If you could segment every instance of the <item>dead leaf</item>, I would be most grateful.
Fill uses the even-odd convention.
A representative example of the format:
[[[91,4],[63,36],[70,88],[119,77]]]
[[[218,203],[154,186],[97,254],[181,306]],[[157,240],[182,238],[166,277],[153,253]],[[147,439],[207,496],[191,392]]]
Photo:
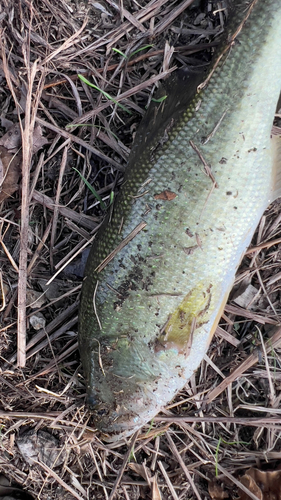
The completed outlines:
[[[208,490],[212,500],[222,500],[229,497],[228,493],[224,489],[217,481],[213,480],[208,483]]]
[[[250,283],[247,288],[239,295],[237,295],[235,299],[232,301],[238,305],[243,308],[248,309],[255,309],[255,305],[257,301],[258,295],[259,290],[252,285]]]
[[[161,493],[157,483],[156,476],[151,477],[151,475],[150,470],[146,467],[145,463],[140,464],[134,463],[129,463],[128,465],[130,469],[134,471],[135,473],[139,475],[146,481],[147,481],[150,486],[152,494],[152,500],[162,500]]]
[[[21,171],[21,162],[22,158],[21,149],[21,133],[19,123],[14,124],[0,140],[0,202],[11,196],[18,188],[18,184]],[[36,125],[33,134],[33,146],[32,153],[34,154],[45,145],[49,142],[43,137],[41,125]]]
[[[42,135],[42,129],[40,125],[36,125],[33,132],[33,142],[32,153],[34,154],[40,150],[44,145],[48,144],[48,140]]]
[[[40,278],[39,280],[38,278],[38,283],[43,291],[46,298],[51,301],[55,299],[56,299],[62,295],[62,283],[57,281],[53,281],[48,285],[47,286],[48,280],[49,279],[44,279]]]
[[[245,486],[261,500],[281,500],[281,470],[271,471],[262,471],[258,469],[250,468],[246,473],[240,480],[243,485]],[[250,498],[245,492],[240,491],[240,500],[249,500]]]
[[[149,482],[150,482],[151,477],[149,469],[144,465],[146,464],[129,463],[128,465],[131,470],[132,470],[139,475],[145,480]]]
[[[12,121],[8,119],[3,116],[0,117],[1,123],[1,127],[6,129],[6,130],[10,129],[13,125],[13,122]]]
[[[168,190],[164,190],[159,194],[154,195],[154,198],[166,201],[170,201],[174,199],[177,196],[176,193],[172,192]]]
[[[14,154],[5,147],[0,145],[0,202],[11,196],[18,188],[18,183],[21,171],[20,169],[21,159],[21,152]]]
[[[26,305],[31,308],[34,309],[40,308],[46,301],[47,300],[45,294],[32,289],[27,289],[26,294]]]
[[[16,442],[20,452],[29,465],[33,465],[35,461],[41,461],[49,467],[57,466],[62,464],[66,456],[65,451],[60,445],[58,439],[48,432],[40,430],[31,429],[26,431],[17,438]]]
[[[20,148],[22,143],[21,136],[21,132],[19,123],[14,123],[8,130],[1,138],[0,141],[0,146],[2,146],[11,152],[15,152]]]
[[[156,476],[154,476],[151,481],[152,483],[152,500],[162,500],[161,493],[157,483]]]

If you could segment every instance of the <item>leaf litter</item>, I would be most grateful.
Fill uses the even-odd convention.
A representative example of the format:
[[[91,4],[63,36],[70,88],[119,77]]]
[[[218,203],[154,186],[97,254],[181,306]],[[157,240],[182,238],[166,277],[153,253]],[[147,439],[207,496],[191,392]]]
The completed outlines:
[[[90,413],[85,406],[85,390],[77,343],[77,315],[83,263],[105,213],[119,189],[136,129],[159,83],[177,67],[185,65],[207,65],[223,29],[227,13],[223,2],[206,2],[204,8],[188,0],[173,2],[163,0],[114,2],[110,1],[35,0],[30,2],[2,0],[0,7],[1,44],[0,75],[1,124],[0,177],[3,195],[0,199],[0,357],[0,412],[1,434],[0,473],[9,480],[5,490],[19,486],[41,500],[61,498],[144,499],[231,498],[249,494],[248,498],[259,498],[261,474],[276,486],[281,460],[281,409],[281,342],[280,309],[281,205],[278,199],[265,213],[238,271],[234,288],[208,352],[198,370],[170,405],[130,440],[109,445],[102,442],[93,427]],[[34,456],[31,466],[21,453],[19,445],[25,439]],[[19,131],[22,141],[10,148],[6,128]],[[54,443],[36,455],[35,443],[39,435]],[[44,318],[46,325],[38,330],[33,329],[30,319],[35,314]],[[272,132],[280,134],[280,104]],[[59,459],[52,453],[59,449]],[[27,436],[38,436],[30,442]]]

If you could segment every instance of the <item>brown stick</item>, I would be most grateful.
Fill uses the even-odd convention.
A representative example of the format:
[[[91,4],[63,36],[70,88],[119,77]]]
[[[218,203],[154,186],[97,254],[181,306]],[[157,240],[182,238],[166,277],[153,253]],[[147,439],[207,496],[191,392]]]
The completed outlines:
[[[174,456],[177,460],[185,474],[192,488],[194,493],[198,500],[201,500],[201,497],[195,484],[178,450],[176,446],[169,433],[170,432],[166,432],[166,437],[169,443],[170,447],[170,448]]]
[[[27,264],[28,242],[29,216],[29,195],[30,167],[32,151],[32,138],[34,126],[34,111],[31,113],[32,95],[32,90],[35,77],[37,70],[37,65],[36,61],[30,69],[29,54],[27,46],[23,47],[24,58],[27,70],[28,79],[28,83],[25,113],[25,122],[24,129],[22,129],[22,122],[20,122],[22,133],[22,194],[21,217],[20,249],[19,264],[18,297],[18,321],[17,344],[17,365],[24,368],[26,361],[26,299],[27,277]]]
[[[277,239],[262,243],[254,247],[248,248],[245,253],[245,255],[249,255],[250,254],[261,250],[281,243],[281,238],[279,238]]]
[[[114,160],[105,155],[100,151],[89,144],[85,141],[74,135],[50,123],[45,121],[37,116],[36,120],[39,124],[48,129],[52,130],[63,137],[72,141],[80,145],[86,149],[90,151],[100,158],[113,165],[117,169],[121,171],[125,171],[124,167]],[[105,107],[110,104],[106,103]],[[82,122],[82,116],[81,118],[81,124]]]
[[[117,253],[127,245],[137,234],[145,228],[147,224],[144,222],[140,222],[134,229],[130,234],[126,236],[118,246],[101,262],[95,270],[95,271],[100,272],[107,266],[109,262],[111,262]]]
[[[206,399],[206,403],[209,404],[229,386],[233,382],[238,378],[246,371],[256,363],[258,362],[259,356],[257,352],[254,352],[235,370],[216,387],[209,393]],[[273,337],[266,342],[265,347],[266,353],[270,352],[281,344],[281,328],[279,328],[277,332],[273,336]]]
[[[53,249],[55,244],[57,223],[59,212],[59,203],[62,186],[63,177],[65,170],[67,159],[67,153],[69,145],[66,145],[64,148],[61,163],[58,182],[56,195],[54,207],[54,212],[52,229],[51,233],[50,250],[50,259],[51,269],[53,273]]]
[[[119,470],[114,484],[110,495],[109,500],[113,500],[116,494],[118,486],[121,480],[128,461],[131,453],[134,448],[135,443],[139,433],[139,431],[137,431],[132,437],[127,451],[124,457],[124,459],[121,467]]]
[[[154,422],[165,422],[170,425],[174,424],[191,423],[196,423],[200,424],[205,423],[211,423],[218,424],[216,423],[227,424],[237,424],[241,425],[258,427],[262,427],[266,426],[267,428],[272,427],[276,429],[281,429],[281,418],[267,417],[263,418],[247,417],[249,418],[233,417],[224,417],[218,416],[214,417],[202,416],[204,417],[184,416],[167,416],[163,415],[162,417],[158,416],[154,418]],[[267,410],[270,411],[270,409]]]

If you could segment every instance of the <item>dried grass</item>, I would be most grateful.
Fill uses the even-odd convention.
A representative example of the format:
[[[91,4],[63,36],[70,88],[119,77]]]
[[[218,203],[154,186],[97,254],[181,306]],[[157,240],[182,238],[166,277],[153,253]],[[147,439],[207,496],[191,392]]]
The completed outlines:
[[[91,416],[84,404],[84,385],[77,347],[77,312],[81,280],[65,272],[67,267],[91,243],[102,220],[99,202],[85,188],[84,184],[72,167],[76,167],[91,183],[105,202],[120,185],[136,127],[156,85],[178,64],[190,62],[191,55],[216,44],[216,35],[222,28],[223,16],[221,12],[208,26],[192,25],[196,10],[188,17],[183,13],[190,1],[175,3],[164,0],[133,2],[83,2],[40,0],[28,2],[1,0],[0,11],[2,57],[0,63],[2,117],[17,120],[25,109],[25,121],[22,126],[23,148],[23,173],[21,190],[0,207],[1,270],[0,339],[1,370],[0,375],[1,441],[0,472],[42,500],[62,498],[133,499],[143,498],[164,499],[209,498],[208,485],[217,472],[218,479],[231,494],[235,487],[242,487],[238,477],[245,469],[267,463],[273,470],[281,459],[280,438],[281,420],[279,406],[281,396],[280,263],[281,249],[280,202],[274,203],[266,212],[238,272],[236,289],[249,279],[258,291],[251,308],[235,305],[231,296],[211,346],[197,373],[169,406],[129,442],[104,446],[92,426]],[[41,461],[29,467],[20,454],[16,444],[16,437],[27,428],[46,429],[60,440],[65,458],[62,464],[49,467]],[[43,302],[39,309],[46,319],[46,326],[34,334],[29,320],[34,311],[26,302],[26,288],[41,292]],[[41,125],[48,140],[48,148],[31,160],[32,131],[36,122]],[[106,100],[100,92],[91,88],[77,77],[79,72],[113,97],[116,102]],[[174,51],[164,49],[167,38],[176,45]],[[116,101],[125,106],[131,114],[118,107]],[[15,337],[19,339],[17,358]],[[46,292],[49,283],[54,287]]]

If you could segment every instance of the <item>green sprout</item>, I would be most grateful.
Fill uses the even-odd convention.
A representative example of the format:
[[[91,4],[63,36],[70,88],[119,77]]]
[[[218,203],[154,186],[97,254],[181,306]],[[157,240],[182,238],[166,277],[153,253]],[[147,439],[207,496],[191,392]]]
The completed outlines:
[[[137,460],[135,456],[134,450],[134,446],[130,453],[128,460],[128,462],[132,462],[133,461],[137,462]]]
[[[125,59],[129,59],[133,56],[140,52],[149,48],[153,47],[153,45],[145,45],[145,46],[138,49],[133,52],[128,56],[120,50],[116,48],[112,48],[112,50],[120,55]]]
[[[117,105],[122,109],[127,112],[127,113],[132,114],[127,108],[118,102],[112,97],[108,93],[101,89],[97,86],[93,84],[82,75],[80,74],[78,74],[79,79],[89,86],[93,88],[98,91],[109,100],[116,104]]]
[[[125,53],[124,53],[120,50],[116,48],[112,48],[112,50],[120,55],[126,59],[127,59],[127,57]]]
[[[100,202],[100,205],[103,210],[106,210],[106,206],[102,199],[93,187],[83,175],[74,167],[73,168],[79,175],[85,184],[92,193],[96,199]]]
[[[164,96],[163,96],[157,99],[153,98],[151,99],[153,102],[160,103],[164,101],[165,99],[166,101],[167,95],[166,95]]]
[[[219,448],[222,440],[221,436],[218,441],[218,443],[216,447],[215,458],[215,476],[218,477],[218,458]]]

